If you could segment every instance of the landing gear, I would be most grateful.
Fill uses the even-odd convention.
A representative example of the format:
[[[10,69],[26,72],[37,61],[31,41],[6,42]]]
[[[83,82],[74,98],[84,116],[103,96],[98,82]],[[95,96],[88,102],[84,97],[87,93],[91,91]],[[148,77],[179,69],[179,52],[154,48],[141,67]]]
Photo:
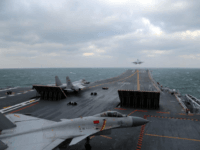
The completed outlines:
[[[85,145],[85,149],[87,150],[91,150],[91,145],[89,143],[90,139],[91,138],[87,137]]]

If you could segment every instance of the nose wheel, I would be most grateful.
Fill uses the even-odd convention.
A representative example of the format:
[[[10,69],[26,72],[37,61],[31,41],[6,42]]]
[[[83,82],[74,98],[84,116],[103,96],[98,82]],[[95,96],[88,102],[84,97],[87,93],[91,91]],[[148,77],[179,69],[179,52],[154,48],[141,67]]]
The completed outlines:
[[[87,137],[85,145],[85,149],[87,150],[91,150],[91,146],[89,142],[90,142],[90,138],[88,137]]]

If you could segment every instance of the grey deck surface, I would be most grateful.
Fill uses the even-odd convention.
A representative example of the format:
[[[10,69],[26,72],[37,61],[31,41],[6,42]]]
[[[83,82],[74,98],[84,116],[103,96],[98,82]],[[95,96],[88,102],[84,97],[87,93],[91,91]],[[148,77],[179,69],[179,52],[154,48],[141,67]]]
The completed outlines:
[[[0,109],[3,109],[1,108],[11,106],[28,100],[29,100],[34,97],[36,96],[36,91],[30,91],[33,89],[29,88],[25,88],[19,87],[21,88],[11,89],[12,93],[12,95],[7,95],[6,92],[10,90],[0,91]],[[1,97],[5,97],[6,98],[1,98]]]
[[[116,106],[120,103],[117,91],[120,89],[137,90],[137,73],[133,70],[127,70],[126,72],[117,77],[96,82],[90,84],[77,95],[68,95],[67,98],[59,101],[46,101],[42,100],[33,106],[21,109],[16,113],[30,113],[34,116],[51,120],[58,121],[63,118],[67,118],[68,119],[93,115],[108,110],[115,110],[127,115],[138,116],[142,117],[146,116],[151,122],[146,125],[143,131],[141,125],[140,127],[136,127],[120,129],[113,129],[111,135],[103,136],[98,136],[92,137],[90,144],[94,150],[133,150],[165,150],[175,150],[179,149],[184,150],[200,150],[200,115],[186,115],[184,111],[178,102],[174,95],[165,92],[161,92],[160,99],[160,108],[157,110],[145,110],[129,108],[121,108]],[[156,91],[158,90],[152,82],[152,81],[149,77],[148,72],[144,70],[140,70],[139,72],[140,90],[151,91]],[[11,97],[0,100],[0,106],[3,106],[10,101],[9,105],[13,105],[27,100],[34,96],[35,93],[29,92],[25,94]],[[81,142],[73,146],[66,148],[70,150],[84,150],[84,145],[85,141],[81,141]],[[66,104],[70,101],[78,102],[78,106],[70,106]],[[97,92],[97,96],[91,95],[91,92]],[[102,87],[108,87],[108,90],[102,90]]]

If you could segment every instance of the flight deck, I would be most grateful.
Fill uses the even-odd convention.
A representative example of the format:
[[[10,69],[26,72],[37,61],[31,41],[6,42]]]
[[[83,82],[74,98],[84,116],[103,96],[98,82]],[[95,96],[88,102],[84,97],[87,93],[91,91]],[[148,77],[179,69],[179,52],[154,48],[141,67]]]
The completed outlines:
[[[15,113],[29,114],[30,115],[41,118],[56,121],[60,121],[60,119],[70,119],[89,116],[110,110],[114,110],[129,116],[139,116],[152,121],[147,124],[142,126],[129,128],[117,129],[113,129],[110,135],[91,136],[90,144],[94,150],[151,150],[175,150],[179,149],[184,150],[199,150],[200,146],[200,115],[190,113],[186,114],[184,106],[179,101],[179,96],[167,92],[161,91],[158,84],[154,81],[149,70],[127,70],[126,72],[116,77],[95,82],[88,85],[78,93],[72,94],[67,94],[66,98],[58,101],[52,100],[39,100],[37,92],[32,90],[31,88],[18,88],[11,90],[15,92],[12,96],[6,95],[5,91],[0,91],[0,107],[1,111],[7,109],[4,114]],[[118,90],[123,91],[130,91],[152,93],[160,93],[155,95],[158,97],[152,98],[159,100],[159,107],[151,107],[147,108],[135,107],[135,108],[130,105],[122,105]],[[84,150],[85,139],[77,144],[63,149],[72,150]],[[77,102],[76,106],[67,104],[70,102]],[[19,107],[15,107],[20,103],[24,103]],[[95,95],[90,93],[98,93]],[[27,103],[28,100],[31,103]],[[16,94],[21,92],[21,94]]]

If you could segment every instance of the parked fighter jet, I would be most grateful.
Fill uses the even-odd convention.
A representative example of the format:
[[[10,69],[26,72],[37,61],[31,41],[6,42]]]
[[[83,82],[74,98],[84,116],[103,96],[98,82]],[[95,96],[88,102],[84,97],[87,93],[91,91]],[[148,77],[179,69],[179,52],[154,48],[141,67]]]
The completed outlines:
[[[135,64],[140,64],[144,62],[141,62],[138,58],[136,62],[132,62]]]
[[[65,143],[67,139],[71,139],[70,144],[68,145],[73,145],[87,138],[87,141],[85,145],[85,149],[91,149],[89,142],[89,136],[96,135],[103,135],[111,133],[111,129],[116,128],[123,128],[139,126],[148,123],[149,121],[145,119],[138,117],[127,116],[115,111],[108,111],[103,113],[92,116],[85,117],[72,119],[63,119],[59,122],[55,122],[30,116],[19,114],[9,114],[5,116],[0,113],[0,150],[34,150],[50,150],[54,149],[59,150],[59,146],[64,143]]]
[[[79,91],[83,88],[85,87],[84,84],[88,84],[90,82],[86,82],[84,79],[77,81],[76,81],[72,83],[68,76],[66,78],[66,83],[67,83],[66,85],[62,84],[58,77],[59,76],[55,76],[56,87],[57,86],[61,87],[64,91],[70,92]]]
[[[83,86],[84,82],[83,84],[83,80],[78,81],[74,82],[73,81],[73,85],[72,83],[68,76],[66,78],[67,85],[66,89],[63,89],[68,92],[73,91],[79,91],[83,88],[86,86]]]

